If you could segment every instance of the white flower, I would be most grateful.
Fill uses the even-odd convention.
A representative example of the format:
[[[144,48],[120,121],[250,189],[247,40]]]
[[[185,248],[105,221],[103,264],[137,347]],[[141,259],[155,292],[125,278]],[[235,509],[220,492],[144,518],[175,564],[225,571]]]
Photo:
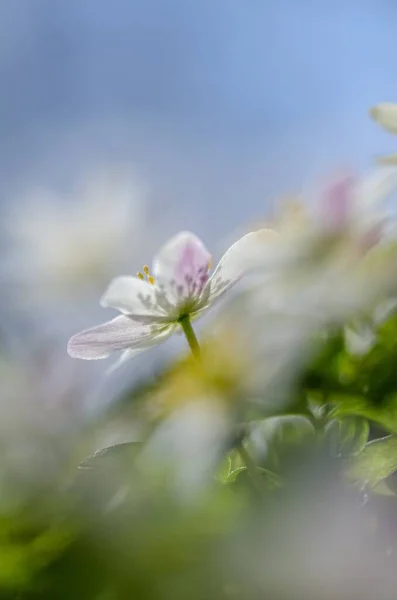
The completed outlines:
[[[246,235],[230,247],[210,276],[211,257],[201,240],[191,232],[181,232],[169,240],[161,249],[153,263],[153,276],[146,265],[143,269],[146,279],[141,272],[137,277],[127,276],[118,277],[111,282],[101,301],[102,306],[115,308],[123,314],[106,323],[79,333],[71,338],[68,345],[68,352],[72,357],[86,359],[97,359],[106,358],[112,351],[125,350],[124,357],[133,355],[162,342],[181,326],[182,321],[198,317],[237,282],[247,270],[251,269],[265,254],[277,234],[270,230],[261,230]]]
[[[397,169],[380,168],[363,178],[355,180],[351,175],[344,174],[333,179],[322,190],[310,210],[306,202],[301,204],[297,201],[288,204],[278,220],[273,225],[281,234],[280,238],[278,262],[283,265],[305,267],[307,261],[321,254],[326,250],[332,250],[336,243],[348,240],[351,248],[355,245],[357,253],[361,256],[386,237],[388,222],[388,215],[384,204],[397,188]]]
[[[373,309],[378,303],[396,292],[397,246],[395,242],[390,243],[385,234],[385,217],[380,203],[397,187],[397,170],[380,169],[369,177],[355,183],[349,178],[343,178],[332,183],[321,197],[317,206],[317,214],[309,214],[305,220],[300,219],[298,227],[281,227],[280,243],[276,246],[280,254],[277,258],[277,269],[273,268],[271,285],[267,285],[268,268],[263,279],[254,288],[252,314],[270,316],[274,322],[276,314],[288,316],[293,326],[295,321],[299,331],[305,322],[309,331],[327,324],[342,324],[359,314],[365,314]]]
[[[397,104],[391,103],[381,103],[370,109],[370,114],[375,121],[382,127],[389,132],[393,134],[397,134]],[[393,154],[379,158],[379,160],[382,164],[397,165],[397,154]]]
[[[320,219],[328,232],[347,235],[353,240],[364,250],[369,250],[385,238],[390,222],[390,215],[385,203],[397,190],[397,168],[378,168],[359,180],[348,175],[335,179],[324,191],[319,203]]]
[[[12,203],[6,224],[10,250],[2,265],[3,271],[15,288],[15,297],[18,302],[28,302],[46,306],[68,304],[68,313],[70,313],[70,302],[87,298],[120,270],[127,249],[135,253],[144,242],[145,220],[143,191],[133,178],[122,169],[105,167],[102,172],[89,175],[70,196],[62,195],[50,190],[40,189],[29,192],[26,197]]]

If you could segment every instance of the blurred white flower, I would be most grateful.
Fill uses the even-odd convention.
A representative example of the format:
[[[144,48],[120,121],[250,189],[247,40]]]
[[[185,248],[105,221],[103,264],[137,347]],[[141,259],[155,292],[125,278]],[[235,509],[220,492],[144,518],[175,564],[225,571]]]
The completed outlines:
[[[2,384],[2,391],[0,399],[0,433],[2,448],[0,481],[10,471],[34,485],[47,478],[55,475],[61,467],[69,463],[71,456],[76,454],[80,442],[83,429],[87,422],[84,396],[87,391],[89,383],[87,378],[81,375],[70,361],[60,360],[53,348],[36,348],[35,353],[2,353],[0,360],[0,376]]]
[[[274,226],[282,235],[279,248],[283,257],[299,261],[313,251],[313,247],[327,239],[332,240],[339,237],[347,237],[355,242],[364,252],[380,241],[387,230],[389,214],[384,204],[397,189],[397,169],[393,168],[387,169],[379,168],[367,176],[357,180],[349,174],[343,174],[332,179],[316,196],[314,204],[310,207],[298,199],[287,204],[279,218],[275,220]]]
[[[344,333],[344,338],[347,351],[352,355],[359,356],[366,354],[373,346],[376,342],[376,335],[374,327],[371,327],[371,324],[364,322],[357,323],[354,323],[346,327]]]
[[[102,173],[95,173],[88,177],[76,192],[62,196],[51,190],[38,189],[21,200],[13,203],[5,222],[7,231],[9,250],[3,272],[10,282],[16,286],[15,301],[50,305],[57,302],[65,303],[84,299],[101,286],[125,264],[125,257],[139,252],[147,239],[147,222],[145,218],[144,191],[126,170],[105,168]]]
[[[245,291],[240,300],[247,331],[250,331],[250,342],[261,359],[257,374],[267,389],[266,399],[288,398],[288,387],[326,335],[328,328],[339,327],[373,312],[376,307],[397,292],[397,243],[381,243],[384,218],[379,203],[396,184],[396,176],[375,173],[375,177],[353,185],[351,180],[346,178],[331,185],[320,199],[317,211],[307,211],[305,217],[298,211],[298,220],[294,226],[292,214],[281,224],[279,237],[273,251],[274,265],[269,267],[269,257],[265,257],[263,275],[246,282]]]
[[[181,232],[169,240],[160,250],[154,261],[152,277],[147,266],[142,267],[147,279],[139,272],[137,277],[121,276],[111,282],[101,301],[102,306],[115,308],[123,314],[104,324],[84,331],[72,337],[68,346],[68,352],[73,358],[94,359],[106,358],[112,351],[124,350],[124,358],[129,357],[160,343],[169,337],[175,330],[183,328],[189,340],[190,319],[198,317],[231,288],[256,262],[277,237],[276,233],[270,230],[261,230],[246,235],[230,247],[221,259],[213,274],[209,276],[211,257],[201,240],[190,232]]]
[[[147,471],[152,470],[157,473],[162,469],[168,474],[167,483],[178,495],[183,500],[197,500],[213,481],[214,471],[221,458],[225,448],[225,441],[230,433],[228,421],[224,411],[220,410],[219,404],[210,397],[205,397],[194,401],[187,401],[185,405],[181,406],[165,419],[160,424],[154,431],[139,459],[142,467]]]

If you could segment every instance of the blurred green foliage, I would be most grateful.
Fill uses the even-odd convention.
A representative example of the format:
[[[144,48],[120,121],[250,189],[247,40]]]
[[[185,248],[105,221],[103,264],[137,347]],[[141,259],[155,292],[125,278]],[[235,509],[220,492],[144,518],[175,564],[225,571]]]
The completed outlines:
[[[308,367],[297,378],[290,403],[277,413],[253,420],[247,419],[225,447],[208,485],[191,497],[176,492],[170,467],[148,470],[140,460],[146,441],[126,443],[103,449],[81,461],[59,467],[59,472],[46,474],[32,487],[18,486],[11,469],[1,477],[3,499],[13,493],[17,501],[0,503],[0,598],[60,600],[74,598],[87,600],[160,599],[200,600],[273,597],[270,573],[259,580],[248,575],[246,561],[258,561],[258,538],[262,544],[259,555],[277,557],[278,532],[274,525],[298,513],[315,498],[332,498],[332,490],[339,489],[341,496],[361,511],[365,507],[368,530],[363,532],[365,543],[378,535],[385,552],[396,544],[386,525],[397,515],[395,474],[397,467],[397,315],[393,314],[381,324],[372,323],[373,341],[365,351],[355,354],[348,350],[344,330],[328,332]],[[166,371],[147,386],[141,385],[126,393],[107,416],[130,419],[166,379]],[[293,598],[288,586],[275,597]],[[241,444],[253,461],[246,465]],[[188,466],[192,472],[199,468],[198,458]],[[283,559],[279,557],[282,580]]]

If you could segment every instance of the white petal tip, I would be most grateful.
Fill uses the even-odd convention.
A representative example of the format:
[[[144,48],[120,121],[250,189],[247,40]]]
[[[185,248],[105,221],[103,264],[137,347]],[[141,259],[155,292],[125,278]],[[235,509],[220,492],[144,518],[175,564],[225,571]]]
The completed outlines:
[[[369,115],[375,120],[379,120],[385,113],[385,112],[394,110],[397,105],[393,103],[387,102],[381,102],[376,105],[372,106],[369,110]]]
[[[106,293],[100,298],[99,305],[104,308],[108,308],[109,306],[107,299],[107,293]]]
[[[369,110],[369,114],[375,122],[388,131],[395,134],[397,133],[397,104],[393,103],[384,102],[377,105],[373,107]]]
[[[201,247],[205,247],[202,241],[197,235],[192,232],[187,230],[184,230],[179,232],[173,236],[167,241],[163,245],[161,249],[160,247],[159,255],[167,249],[169,249],[178,246],[179,244],[183,244],[192,243],[193,245],[197,245]]]
[[[280,234],[278,231],[268,228],[263,228],[252,233],[257,234],[259,234],[259,239],[264,241],[265,242],[280,236]]]
[[[107,358],[109,355],[108,353],[100,355],[92,349],[91,345],[85,341],[85,334],[77,334],[70,339],[67,346],[67,352],[70,357],[75,359],[90,360],[95,360]]]

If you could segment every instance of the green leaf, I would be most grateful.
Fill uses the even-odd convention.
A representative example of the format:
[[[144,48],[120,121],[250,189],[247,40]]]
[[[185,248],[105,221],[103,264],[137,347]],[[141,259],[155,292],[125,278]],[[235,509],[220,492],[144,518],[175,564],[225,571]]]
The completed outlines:
[[[264,420],[252,423],[247,449],[258,462],[263,465],[272,469],[278,470],[283,456],[294,447],[301,445],[308,440],[313,439],[315,435],[315,429],[311,421],[307,418],[301,415],[282,415],[284,416],[271,417]]]
[[[127,442],[100,449],[92,455],[85,458],[79,465],[79,469],[89,469],[119,465],[131,466],[142,447],[142,442]]]
[[[301,415],[284,415],[282,416],[270,417],[254,424],[255,429],[260,431],[264,436],[267,441],[277,439],[280,443],[291,444],[299,443],[309,435],[313,435],[315,431],[313,424],[309,419]]]
[[[303,378],[302,385],[308,395],[316,398],[317,403],[330,405],[334,408],[333,417],[359,416],[374,422],[388,432],[397,434],[397,318],[397,313],[386,314],[386,320],[370,319],[373,341],[367,348],[353,354],[349,351],[349,344],[328,343],[318,358],[312,364]],[[361,326],[367,322],[361,318]]]
[[[362,451],[353,461],[348,470],[348,476],[356,481],[367,482],[378,482],[394,473],[397,469],[397,436],[389,436],[369,442]]]
[[[377,494],[375,495],[394,497],[396,496],[395,492],[390,488],[389,484],[388,479],[382,479],[371,486],[371,489],[372,493]]]
[[[364,397],[358,396],[353,396],[335,395],[330,399],[334,406],[330,413],[330,417],[340,418],[350,416],[362,417],[378,425],[390,433],[397,434],[397,399],[396,395],[389,396],[385,401],[380,404],[374,404]]]
[[[359,417],[347,417],[343,419],[335,419],[329,422],[325,429],[325,436],[331,444],[332,450],[336,456],[345,457],[359,454],[365,446],[368,440],[370,428],[367,420]]]
[[[247,467],[243,466],[242,467],[238,467],[238,468],[230,472],[226,480],[227,483],[233,483],[236,479],[239,474],[247,471]]]
[[[216,477],[216,479],[220,481],[221,483],[225,483],[227,481],[230,474],[232,470],[232,460],[230,456],[228,455],[224,460]]]
[[[260,467],[256,467],[263,478],[266,485],[269,490],[278,489],[282,484],[282,478],[271,470]],[[248,483],[248,479],[250,478],[250,474],[247,467],[243,466],[236,469],[230,473],[226,481],[228,484],[237,483],[239,484]]]

